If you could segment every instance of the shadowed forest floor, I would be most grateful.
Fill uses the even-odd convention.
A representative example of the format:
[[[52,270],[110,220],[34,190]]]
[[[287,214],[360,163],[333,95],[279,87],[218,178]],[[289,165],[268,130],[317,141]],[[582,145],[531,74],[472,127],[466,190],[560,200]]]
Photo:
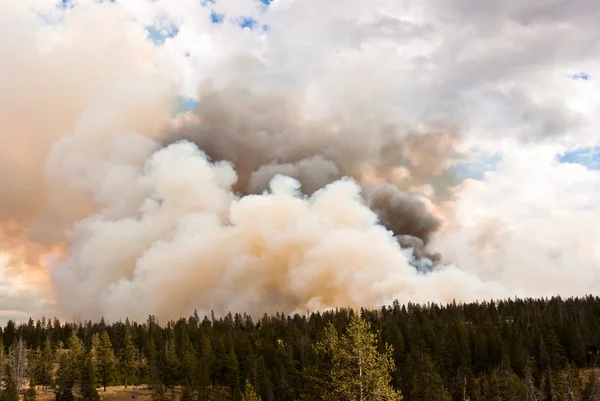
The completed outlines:
[[[105,393],[102,388],[97,389],[102,401],[150,401],[152,398],[152,390],[146,386],[132,387],[125,388],[124,386],[110,386]],[[38,401],[49,401],[54,400],[55,396],[53,391],[49,388],[45,393],[43,389],[38,389],[37,397]],[[175,399],[178,399],[181,392],[181,389],[175,389]],[[131,398],[135,390],[135,399]]]
[[[98,388],[98,393],[100,397],[101,401],[152,401],[153,390],[144,385],[142,386],[135,387],[129,386],[127,389],[123,386],[108,386],[106,392],[104,392],[103,388]],[[45,391],[41,388],[37,390],[37,401],[52,401],[55,399],[55,395],[52,389],[48,389]],[[225,399],[229,399],[230,393],[223,390],[220,391],[216,390],[211,394],[209,399],[214,400]],[[170,390],[167,391],[167,397],[173,397],[174,400],[179,400],[182,391],[180,387],[176,387],[174,393]],[[22,389],[21,399],[26,388]],[[132,397],[135,391],[135,399]],[[75,393],[76,397],[78,394],[76,391]]]

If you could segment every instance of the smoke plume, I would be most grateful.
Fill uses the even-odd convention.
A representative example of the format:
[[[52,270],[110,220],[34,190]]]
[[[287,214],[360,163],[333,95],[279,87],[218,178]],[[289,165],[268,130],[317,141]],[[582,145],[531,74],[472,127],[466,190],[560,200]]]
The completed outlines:
[[[216,83],[207,78],[198,90],[198,109],[171,117],[175,84],[163,69],[169,54],[149,42],[141,25],[127,17],[116,3],[86,5],[66,15],[57,28],[44,27],[33,13],[0,5],[0,38],[2,61],[0,67],[0,253],[6,256],[7,274],[38,275],[48,301],[45,312],[69,318],[145,318],[149,313],[168,319],[193,311],[290,312],[346,306],[376,306],[394,299],[405,301],[450,301],[455,298],[481,298],[507,294],[501,285],[483,281],[454,267],[435,265],[440,258],[427,246],[443,222],[435,200],[456,182],[447,167],[458,156],[459,131],[454,124],[424,119],[422,129],[384,112],[377,97],[337,100],[319,108],[307,100],[294,77],[276,79],[274,70],[253,57],[227,59],[224,65],[240,73]]]
[[[184,141],[175,143],[154,152],[130,179],[128,192],[137,194],[128,214],[118,219],[114,219],[113,205],[79,222],[72,234],[70,256],[54,270],[53,280],[57,285],[61,310],[77,316],[129,316],[141,318],[153,313],[161,317],[172,316],[173,311],[212,310],[219,314],[229,311],[257,313],[282,311],[301,312],[343,305],[354,307],[384,303],[394,299],[451,301],[458,290],[487,297],[489,287],[451,267],[427,276],[421,275],[410,263],[410,252],[401,248],[391,232],[377,223],[378,217],[361,198],[359,184],[348,178],[338,180],[318,190],[309,197],[302,195],[300,181],[280,175],[271,180],[267,192],[260,195],[236,196],[231,189],[237,179],[233,165],[226,162],[213,163],[192,143]],[[454,285],[449,294],[439,290],[451,281]],[[123,165],[116,163],[110,167],[120,171]],[[120,175],[107,172],[112,178]]]
[[[433,129],[423,132],[377,117],[377,110],[364,109],[351,116],[343,116],[342,110],[331,109],[325,118],[307,117],[300,102],[263,83],[259,90],[252,91],[253,80],[249,80],[245,89],[229,85],[217,91],[209,87],[200,93],[198,108],[165,132],[165,144],[180,140],[191,140],[212,159],[230,161],[235,165],[239,178],[234,188],[238,194],[257,194],[266,190],[271,179],[280,174],[297,179],[302,185],[302,192],[308,195],[342,177],[352,177],[363,187],[364,195],[379,217],[380,222],[397,235],[409,235],[421,241],[404,242],[418,249],[416,254],[424,257],[427,253],[424,248],[441,222],[413,192],[427,184],[434,185],[441,192],[454,183],[448,169],[450,160],[462,157],[456,149],[457,137],[455,131],[441,132]]]

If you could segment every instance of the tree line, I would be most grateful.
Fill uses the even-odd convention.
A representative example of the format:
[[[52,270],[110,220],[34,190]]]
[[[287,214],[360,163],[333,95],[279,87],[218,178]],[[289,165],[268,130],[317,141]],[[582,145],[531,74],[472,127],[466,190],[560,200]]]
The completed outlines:
[[[201,401],[220,397],[224,399],[273,401],[322,400],[405,400],[409,401],[482,400],[569,400],[600,400],[600,380],[596,372],[600,347],[600,298],[590,296],[581,298],[522,299],[446,305],[393,304],[376,310],[339,309],[325,312],[290,316],[280,313],[255,319],[245,314],[229,314],[223,317],[194,315],[161,324],[152,315],[144,322],[105,322],[63,323],[56,319],[43,319],[20,324],[10,321],[0,331],[1,401],[16,401],[19,389],[27,387],[24,397],[32,401],[37,391],[54,391],[57,401],[99,401],[99,393],[111,385],[137,386],[146,385],[153,387],[155,401],[172,400],[175,387],[181,387],[181,401]]]

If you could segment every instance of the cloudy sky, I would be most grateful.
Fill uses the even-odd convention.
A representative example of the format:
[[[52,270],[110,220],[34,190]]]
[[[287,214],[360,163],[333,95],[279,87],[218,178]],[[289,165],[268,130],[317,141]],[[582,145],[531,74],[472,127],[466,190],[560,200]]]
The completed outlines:
[[[74,129],[110,84],[128,82],[123,88],[137,88],[131,81],[152,79],[152,89],[140,84],[139,97],[153,98],[160,91],[172,115],[196,107],[199,87],[251,80],[254,87],[264,80],[302,99],[307,115],[317,116],[335,110],[342,115],[376,105],[378,115],[416,127],[434,122],[459,130],[462,156],[449,167],[460,182],[451,188],[452,216],[431,245],[461,270],[500,284],[511,294],[579,296],[597,291],[600,281],[600,125],[598,115],[600,104],[600,3],[582,0],[486,0],[271,0],[61,0],[0,0],[0,162],[0,184],[17,194],[15,204],[0,202],[0,223],[18,219],[14,206],[34,195],[10,179],[24,158],[41,161],[35,168],[47,174],[46,152],[57,139]],[[42,314],[53,294],[43,272],[27,273],[27,269],[12,269],[0,260],[0,321]],[[117,97],[109,101],[140,113],[132,103]],[[11,240],[9,229],[0,237],[7,245]],[[145,124],[123,125],[133,130]],[[159,117],[150,112],[148,120]]]

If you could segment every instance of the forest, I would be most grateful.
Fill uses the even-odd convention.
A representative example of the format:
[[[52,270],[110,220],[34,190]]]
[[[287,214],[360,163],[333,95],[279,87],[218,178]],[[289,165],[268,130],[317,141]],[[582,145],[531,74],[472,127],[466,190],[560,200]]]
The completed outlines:
[[[26,323],[8,322],[0,331],[1,401],[33,401],[41,394],[49,392],[56,401],[99,401],[107,387],[118,386],[151,388],[154,401],[253,400],[274,401],[319,400],[404,400],[409,401],[474,400],[600,400],[600,379],[597,371],[600,348],[600,297],[588,296],[579,298],[520,299],[460,304],[455,302],[443,305],[394,304],[374,310],[339,309],[319,313],[254,317],[243,314],[228,314],[223,317],[194,315],[174,321],[160,322],[152,315],[144,322],[125,321],[68,323],[53,319],[30,320]]]

